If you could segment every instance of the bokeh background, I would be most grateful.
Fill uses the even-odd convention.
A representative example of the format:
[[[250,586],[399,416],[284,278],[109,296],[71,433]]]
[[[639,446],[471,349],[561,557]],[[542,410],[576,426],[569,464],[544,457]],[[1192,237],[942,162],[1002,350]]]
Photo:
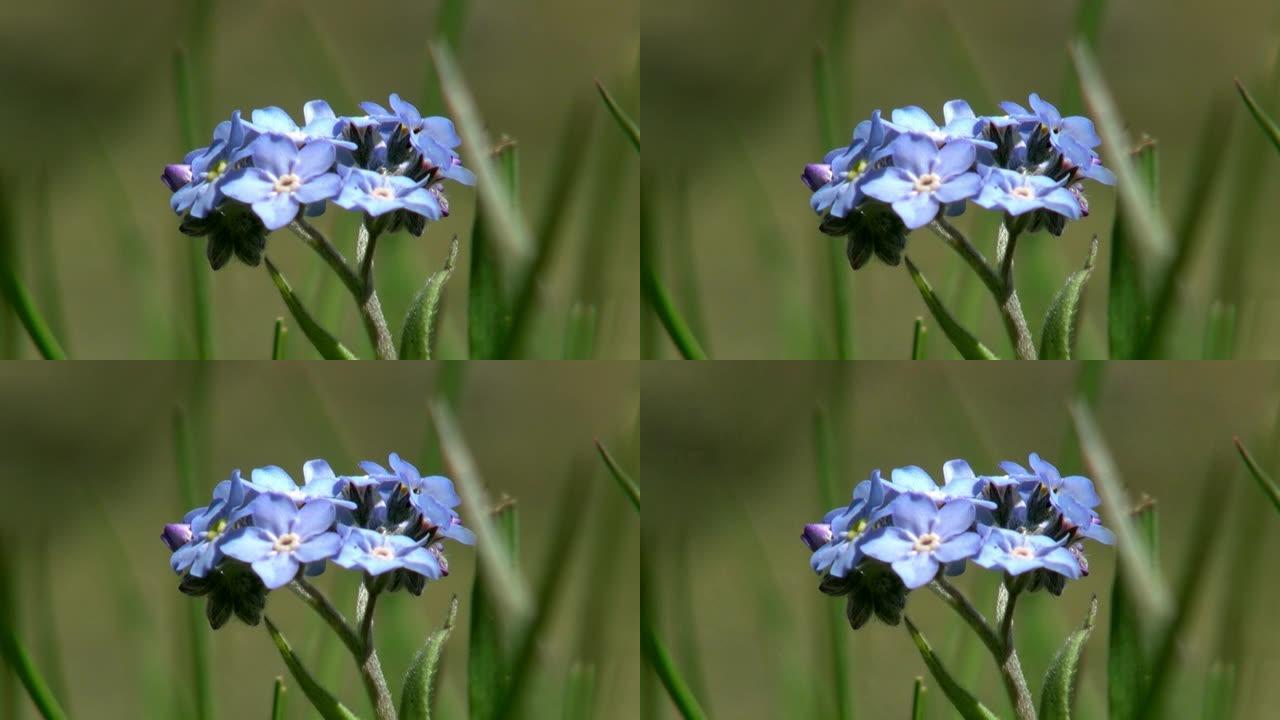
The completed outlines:
[[[621,363],[470,363],[381,365],[376,373],[356,366],[224,363],[209,371],[194,364],[91,363],[0,365],[0,457],[5,458],[0,490],[5,499],[4,556],[19,578],[17,612],[19,633],[73,718],[193,717],[186,614],[194,600],[180,594],[158,531],[184,513],[174,459],[174,406],[184,407],[193,426],[198,490],[203,497],[233,470],[278,463],[297,477],[304,460],[324,456],[340,473],[356,471],[355,463],[397,451],[427,473],[443,470],[427,413],[427,400],[442,392],[454,398],[459,423],[492,498],[514,497],[519,515],[521,567],[533,589],[549,566],[564,565],[560,599],[539,641],[525,717],[560,717],[566,677],[574,662],[596,667],[596,717],[638,717],[639,655],[635,626],[638,585],[638,517],[596,456],[593,439],[607,443],[625,468],[636,468],[637,370]],[[430,585],[419,599],[399,592],[379,601],[375,640],[396,698],[409,660],[429,631],[440,626],[452,595],[460,597],[458,621],[444,654],[439,716],[464,718],[474,549],[456,545],[449,552],[450,576]],[[274,677],[285,676],[290,718],[315,717],[263,629],[233,621],[211,635],[216,717],[267,717]],[[316,676],[362,717],[371,717],[353,662],[311,610],[286,590],[269,596],[268,611]],[[567,556],[547,556],[569,481],[576,481],[576,540]],[[315,581],[349,617],[353,614],[356,575],[332,566]],[[8,671],[0,682],[0,717],[13,720],[37,717]],[[479,509],[462,507],[465,522]]]
[[[0,121],[5,150],[1,170],[20,233],[5,262],[16,262],[42,309],[75,358],[193,357],[189,247],[205,243],[180,234],[159,171],[183,157],[174,91],[172,54],[180,44],[189,50],[197,70],[197,136],[202,142],[231,111],[278,105],[300,119],[303,102],[326,97],[340,114],[358,114],[358,100],[385,101],[395,91],[429,114],[446,114],[434,84],[427,44],[445,29],[437,21],[443,1],[346,3],[334,0],[126,1],[109,5],[56,0],[40,3],[4,3],[0,10],[0,103],[11,110]],[[518,142],[521,202],[528,224],[537,229],[546,213],[553,169],[571,144],[582,151],[582,172],[568,194],[558,251],[541,281],[542,299],[526,356],[559,357],[564,323],[574,302],[597,306],[599,357],[637,357],[636,155],[595,94],[598,77],[634,116],[639,111],[637,2],[443,0],[462,9],[455,53],[493,141],[506,134]],[[448,191],[452,214],[418,239],[401,233],[379,244],[377,285],[390,323],[397,332],[414,292],[444,261],[452,234],[463,240],[459,266],[448,286],[438,358],[466,357],[466,297],[475,189],[457,186]],[[263,269],[232,264],[211,276],[216,358],[268,358],[273,319],[288,312]],[[272,236],[269,253],[317,317],[359,355],[370,356],[353,304],[311,251],[285,231]],[[3,357],[35,354],[7,309],[0,316]],[[354,256],[354,229],[347,223],[333,240],[349,259]],[[290,357],[311,357],[306,340],[297,332]],[[316,226],[327,231],[345,212],[331,208]],[[463,162],[476,148],[461,148]]]
[[[914,677],[925,676],[930,718],[955,717],[902,627],[873,623],[850,635],[840,601],[821,595],[798,534],[828,510],[820,498],[814,451],[814,412],[822,406],[830,420],[838,503],[873,470],[918,464],[939,478],[943,461],[966,457],[979,473],[996,471],[996,462],[1038,452],[1066,473],[1084,472],[1066,407],[1080,393],[1095,395],[1095,414],[1133,502],[1146,493],[1157,501],[1163,573],[1176,587],[1185,569],[1196,517],[1212,512],[1216,542],[1198,580],[1199,599],[1178,652],[1167,717],[1200,717],[1204,678],[1215,659],[1236,663],[1239,718],[1267,717],[1280,699],[1278,640],[1271,599],[1280,588],[1274,569],[1280,546],[1280,521],[1236,456],[1231,439],[1237,434],[1275,468],[1275,414],[1280,405],[1277,369],[1265,363],[1168,363],[1044,364],[1007,370],[959,363],[816,363],[648,364],[642,369],[644,469],[647,489],[643,539],[662,636],[711,717],[833,717],[828,616],[836,605],[848,650],[848,683],[858,718],[907,718]],[[1037,697],[1047,663],[1070,629],[1080,626],[1092,594],[1100,599],[1099,621],[1087,647],[1078,708],[1079,717],[1106,717],[1106,652],[1116,551],[1093,543],[1087,550],[1092,572],[1055,599],[1041,592],[1020,598],[1016,623],[1024,669]],[[1011,717],[993,662],[968,627],[928,591],[910,595],[907,610],[953,673],[1001,717]],[[972,566],[956,582],[991,617],[997,575]],[[645,672],[646,718],[675,717],[662,688]],[[1103,506],[1104,522],[1126,509]]]
[[[857,358],[909,358],[913,319],[922,314],[931,327],[930,357],[949,357],[950,345],[935,326],[905,270],[873,262],[854,275],[843,258],[843,240],[820,235],[799,175],[805,163],[819,161],[830,147],[821,141],[812,70],[816,47],[826,50],[839,103],[833,112],[837,143],[874,110],[919,104],[940,120],[943,102],[963,96],[980,112],[998,112],[998,100],[1024,101],[1033,90],[1064,108],[1081,111],[1066,52],[1081,5],[1104,7],[1094,52],[1133,140],[1147,133],[1158,141],[1162,207],[1174,225],[1189,203],[1206,203],[1167,356],[1200,358],[1207,319],[1214,301],[1235,305],[1239,357],[1280,357],[1280,332],[1273,321],[1277,292],[1269,274],[1277,258],[1275,221],[1269,202],[1280,193],[1280,161],[1236,95],[1231,81],[1238,76],[1272,109],[1280,98],[1277,52],[1280,48],[1280,8],[1269,0],[1225,0],[1212,8],[1187,0],[1162,1],[1025,3],[931,0],[874,3],[851,0],[796,0],[782,12],[768,0],[652,1],[644,3],[642,75],[646,93],[642,116],[653,149],[645,159],[663,275],[700,341],[713,357],[765,359],[834,357],[829,246],[836,243],[841,282],[850,285],[854,348]],[[1084,260],[1093,233],[1103,240],[1098,266],[1087,290],[1079,357],[1105,357],[1107,269],[1115,190],[1094,184],[1087,190],[1093,213],[1059,238],[1032,235],[1018,245],[1018,282],[1029,321],[1037,333],[1052,294]],[[992,302],[967,268],[929,232],[914,233],[907,251],[958,317],[1001,356],[1009,348]],[[1210,129],[1208,147],[1224,156],[1222,171],[1208,193],[1190,198],[1192,157],[1215,104],[1225,112]],[[661,330],[647,316],[642,330],[645,358],[675,354]],[[972,240],[992,258],[995,232]],[[960,227],[969,231],[984,212],[971,207]]]

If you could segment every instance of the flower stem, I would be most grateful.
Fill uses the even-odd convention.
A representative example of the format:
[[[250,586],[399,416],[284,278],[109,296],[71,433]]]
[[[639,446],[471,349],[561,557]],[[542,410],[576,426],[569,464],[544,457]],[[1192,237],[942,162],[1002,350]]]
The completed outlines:
[[[371,593],[366,584],[362,582],[358,591],[356,612],[363,652],[358,658],[361,674],[376,711],[378,720],[397,720],[397,711],[380,665],[380,661],[372,640],[373,615],[380,587],[375,587]]]
[[[1036,709],[1020,665],[1012,640],[1012,602],[1007,601],[1009,591],[1002,585],[1000,589],[1001,597],[998,601],[996,622],[1000,629],[999,635],[966,597],[942,576],[930,583],[930,588],[959,614],[975,631],[991,653],[999,668],[1004,685],[1015,710],[1017,720],[1036,720]]]
[[[361,645],[359,637],[345,618],[320,591],[303,578],[299,577],[290,584],[290,589],[319,614],[338,636],[351,653],[359,654],[361,650]]]

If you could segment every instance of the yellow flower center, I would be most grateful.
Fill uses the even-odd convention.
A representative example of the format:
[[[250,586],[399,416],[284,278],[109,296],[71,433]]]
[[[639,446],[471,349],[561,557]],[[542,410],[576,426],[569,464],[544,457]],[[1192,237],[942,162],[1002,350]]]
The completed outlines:
[[[844,533],[845,537],[849,540],[853,540],[863,533],[867,526],[867,522],[864,520],[859,520],[857,523]]]
[[[212,541],[221,535],[225,529],[227,524],[225,519],[218,521],[215,525],[211,526],[204,534],[206,539]]]
[[[867,164],[866,160],[861,160],[853,167],[848,171],[845,174],[846,179],[851,181],[855,179],[859,176],[866,170]]]
[[[225,172],[227,165],[226,161],[219,161],[218,164],[208,170],[205,174],[206,180],[211,182],[216,179]]]

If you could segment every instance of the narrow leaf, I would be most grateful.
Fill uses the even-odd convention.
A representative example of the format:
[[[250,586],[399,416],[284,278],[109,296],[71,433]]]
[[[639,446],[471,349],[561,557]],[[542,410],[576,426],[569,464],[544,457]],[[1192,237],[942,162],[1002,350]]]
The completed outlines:
[[[1237,437],[1233,441],[1239,454],[1245,463],[1251,475],[1255,480],[1262,491],[1276,508],[1280,512],[1280,487],[1262,468]]]
[[[924,685],[922,677],[917,677],[914,682],[912,706],[912,720],[925,720],[925,705],[924,701],[926,689]]]
[[[685,359],[694,360],[704,360],[708,358],[681,314],[677,310],[669,292],[657,275],[656,239],[654,235],[653,219],[649,213],[653,194],[646,181],[641,193],[641,228],[640,269],[643,296],[650,308],[657,316],[672,341]]]
[[[1276,148],[1280,151],[1280,128],[1275,121],[1271,119],[1237,77],[1235,84],[1240,95],[1254,118],[1265,135]]]
[[[562,720],[590,720],[594,715],[596,675],[594,666],[575,662],[570,668],[566,681],[562,715]]]
[[[287,329],[284,323],[283,317],[277,317],[274,326],[272,348],[272,360],[281,360],[285,359],[285,343],[287,336]]]
[[[285,720],[285,698],[286,688],[282,677],[277,677],[274,683],[273,694],[272,711],[271,716],[272,720]]]
[[[1091,600],[1088,614],[1082,626],[1070,634],[1051,662],[1045,677],[1040,704],[1040,720],[1070,720],[1080,664],[1085,645],[1093,629],[1098,607],[1096,594]]]
[[[495,720],[497,706],[510,684],[511,655],[508,641],[510,624],[500,611],[496,579],[483,565],[478,569],[473,582],[467,672],[467,685],[469,716],[470,720]],[[502,543],[501,548],[508,557],[518,557],[518,515],[514,504],[506,504],[494,512],[489,541]]]
[[[215,714],[212,681],[210,639],[211,632],[200,604],[183,597],[182,603],[189,644],[187,654],[190,660],[190,686],[194,695],[195,707],[194,715],[197,720],[213,720]],[[175,468],[179,485],[179,496],[183,507],[193,507],[198,504],[195,455],[190,422],[185,412],[178,408],[174,413],[172,424]]]
[[[454,235],[451,241],[449,252],[443,267],[430,275],[413,300],[402,329],[400,350],[399,359],[431,359],[435,342],[439,311],[445,285],[450,278],[455,267],[459,249],[458,237]]]
[[[1235,706],[1236,672],[1234,664],[1216,661],[1210,666],[1203,694],[1203,708],[1201,717],[1205,720],[1217,720],[1236,717]]]
[[[996,716],[966,690],[957,683],[936,655],[930,645],[909,618],[904,615],[903,621],[923,660],[940,688],[964,720],[997,720]]]
[[[950,341],[965,359],[976,360],[991,360],[998,359],[993,353],[957,322],[935,294],[933,288],[910,259],[904,255],[904,259],[907,270],[934,318]]]
[[[645,659],[663,685],[668,695],[684,720],[706,720],[707,716],[697,700],[691,688],[677,667],[674,659],[659,635],[654,621],[652,596],[654,591],[654,585],[649,577],[648,562],[642,555],[641,564],[641,589],[640,627],[642,652]]]
[[[0,617],[0,656],[22,684],[35,707],[45,720],[66,720],[66,715],[52,692],[48,683],[33,662],[30,655],[17,635],[17,623],[11,622],[16,603],[14,570],[11,564],[10,549],[7,543],[0,543],[0,611],[4,616]]]
[[[1113,223],[1109,282],[1108,321],[1109,357],[1113,359],[1135,359],[1141,344],[1149,332],[1150,306],[1143,282],[1142,268],[1133,236],[1135,223],[1126,207],[1122,204],[1117,207]],[[1158,196],[1158,160],[1155,143],[1149,140],[1140,145],[1132,154],[1134,167],[1143,184],[1147,201],[1154,202]]]
[[[293,677],[313,706],[324,720],[356,720],[356,716],[318,684],[293,651],[288,642],[268,617],[264,615],[263,622],[272,640]]]
[[[834,717],[838,720],[852,720],[854,702],[851,698],[849,648],[851,637],[842,603],[823,602],[826,645],[827,658],[822,664],[829,673],[824,683],[830,691]],[[812,429],[812,448],[818,499],[822,507],[832,507],[838,505],[836,483],[836,460],[828,416],[825,410],[817,408],[813,414]]]
[[[1081,270],[1072,273],[1053,299],[1047,312],[1042,331],[1040,359],[1071,359],[1079,320],[1079,310],[1085,286],[1093,270],[1099,246],[1098,236],[1094,235],[1092,239],[1089,253]]]
[[[1116,720],[1130,720],[1136,717],[1150,677],[1151,663],[1151,648],[1143,626],[1142,609],[1134,595],[1139,591],[1123,568],[1118,568],[1113,580],[1110,608],[1111,613],[1109,630],[1107,664],[1109,718]],[[1158,556],[1158,516],[1154,503],[1147,501],[1133,512],[1132,522],[1145,554],[1153,563]]]
[[[1209,305],[1202,345],[1202,358],[1208,360],[1221,360],[1230,359],[1234,354],[1236,342],[1236,309],[1234,304],[1216,300]]]
[[[844,249],[844,243],[838,239],[824,238],[826,254],[822,264],[827,268],[836,356],[839,360],[851,360],[854,354],[851,309],[851,273],[844,268],[848,261]],[[832,85],[830,66],[826,52],[820,47],[816,47],[813,55],[812,72],[815,101],[818,118],[818,132],[823,151],[834,146],[837,142],[835,129],[834,92]]]
[[[917,317],[914,322],[911,357],[914,360],[922,360],[926,359],[926,348],[925,343],[927,334],[927,330],[922,317]]]
[[[1078,0],[1072,36],[1091,49],[1095,49],[1108,0]],[[1068,63],[1066,71],[1066,81],[1060,107],[1064,116],[1079,114],[1084,111],[1080,96],[1079,79],[1072,64]]]
[[[263,255],[263,263],[295,321],[323,358],[333,360],[355,360],[356,356],[316,322],[294,293],[291,287],[269,258]]]
[[[468,357],[472,359],[498,359],[503,339],[509,332],[511,317],[510,301],[503,272],[501,250],[495,242],[492,220],[488,212],[476,212],[473,224],[469,273],[467,326],[468,338]],[[515,143],[508,139],[495,151],[494,160],[505,188],[511,192],[518,186],[518,151]],[[490,201],[482,195],[478,200],[481,210]]]
[[[19,277],[17,269],[8,259],[13,255],[7,250],[16,247],[16,219],[12,214],[8,188],[0,181],[0,293],[12,308],[38,350],[45,359],[59,360],[66,359],[65,353],[46,321],[37,309],[31,295]]]
[[[566,325],[562,351],[562,358],[568,360],[589,360],[595,357],[596,338],[598,319],[598,313],[595,305],[575,302],[570,309]]]
[[[597,440],[595,444],[599,454],[605,463],[611,475],[631,501],[637,512],[640,512],[640,488],[620,466],[601,442]]]
[[[637,153],[641,151],[640,140],[640,129],[621,108],[613,97],[600,81],[596,79],[595,84],[600,95],[615,120],[630,141]]]
[[[453,629],[458,609],[458,600],[456,595],[451,598],[449,609],[444,623],[440,629],[433,631],[412,659],[404,680],[400,710],[401,720],[430,720],[436,681],[445,645]]]
[[[201,243],[196,241],[187,241],[186,277],[179,277],[179,284],[189,284],[191,291],[191,321],[194,326],[197,358],[203,360],[212,359],[215,353],[212,325],[212,307],[209,272],[205,253]],[[196,99],[198,95],[193,86],[193,71],[186,51],[179,48],[173,57],[174,89],[180,135],[183,144],[182,153],[199,146],[198,140]]]

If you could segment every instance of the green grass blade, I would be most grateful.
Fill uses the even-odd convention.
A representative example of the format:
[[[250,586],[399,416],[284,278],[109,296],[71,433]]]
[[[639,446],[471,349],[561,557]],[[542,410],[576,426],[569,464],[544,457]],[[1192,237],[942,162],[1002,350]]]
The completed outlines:
[[[649,576],[648,561],[642,554],[641,563],[641,594],[640,625],[642,653],[648,665],[655,673],[684,720],[706,720],[707,716],[697,700],[688,683],[677,667],[674,659],[660,637],[654,624],[652,595],[653,585]]]
[[[1122,203],[1117,207],[1112,229],[1108,307],[1108,326],[1109,358],[1114,359],[1136,359],[1142,341],[1149,333],[1148,323],[1150,316],[1141,263],[1133,236],[1135,223]],[[1132,153],[1133,165],[1145,191],[1145,197],[1153,203],[1158,197],[1158,159],[1155,142],[1148,140]]]
[[[498,359],[503,338],[508,335],[511,313],[501,261],[501,249],[495,243],[491,213],[478,211],[474,219],[471,243],[471,259],[469,272],[467,330],[468,336],[468,358],[473,359]],[[506,190],[513,193],[518,186],[518,152],[514,143],[506,140],[493,156]],[[481,210],[491,201],[482,196],[477,200]]]
[[[1210,666],[1203,694],[1203,708],[1201,717],[1205,720],[1218,720],[1236,717],[1235,708],[1236,673],[1234,664],[1216,661]]]
[[[1092,50],[1096,49],[1103,19],[1105,15],[1107,0],[1080,0],[1077,4],[1072,37]],[[1064,116],[1080,114],[1084,112],[1079,85],[1079,78],[1072,63],[1067,63],[1066,76],[1060,108]]]
[[[197,359],[203,360],[212,359],[215,353],[212,325],[212,307],[209,272],[204,251],[200,242],[187,239],[187,277],[178,281],[189,283],[192,294],[191,319],[195,333]],[[183,145],[182,153],[199,146],[198,115],[192,77],[193,73],[186,51],[180,48],[174,53],[173,64],[174,84],[180,135]]]
[[[1096,594],[1091,600],[1088,614],[1082,626],[1070,634],[1053,659],[1046,674],[1042,690],[1039,714],[1040,720],[1070,720],[1073,715],[1072,711],[1079,669],[1085,645],[1093,629],[1098,607]]]
[[[277,317],[274,325],[272,347],[272,352],[271,356],[272,360],[281,360],[285,359],[285,344],[287,337],[287,327],[285,326],[283,317]]]
[[[449,252],[443,267],[430,275],[412,302],[402,328],[400,351],[399,355],[400,359],[431,359],[436,336],[436,328],[445,285],[451,277],[455,267],[460,244],[455,234],[451,241]]]
[[[965,359],[976,360],[995,360],[997,356],[957,322],[934,292],[933,288],[910,259],[904,255],[905,266],[935,320],[953,345]]]
[[[17,623],[11,621],[17,607],[15,573],[12,566],[8,543],[0,540],[0,613],[5,614],[0,619],[0,656],[4,659],[7,669],[12,671],[24,687],[33,704],[45,720],[66,720],[66,715],[43,676],[37,668],[17,634]]]
[[[997,720],[996,716],[973,696],[956,682],[923,636],[909,618],[904,615],[903,621],[922,658],[936,682],[953,706],[964,720]]]
[[[1251,114],[1269,141],[1280,151],[1280,127],[1267,114],[1245,87],[1238,77],[1235,81],[1236,88]]]
[[[614,98],[600,81],[596,80],[595,85],[610,113],[637,152],[641,152],[640,139],[640,131],[638,127],[622,109]]]
[[[1168,263],[1173,253],[1173,245],[1168,227],[1142,182],[1138,171],[1129,159],[1129,150],[1132,146],[1120,115],[1091,50],[1086,44],[1076,41],[1071,48],[1072,61],[1080,79],[1083,96],[1097,124],[1104,150],[1108,156],[1108,165],[1116,175],[1120,206],[1132,222],[1135,255],[1139,258],[1145,273],[1156,273]]]
[[[277,677],[274,682],[272,708],[271,716],[272,720],[285,720],[285,708],[286,688],[282,677]]]
[[[445,645],[453,629],[456,620],[458,608],[458,600],[456,594],[451,600],[444,624],[430,634],[421,649],[415,654],[404,679],[400,709],[401,720],[430,720],[436,681]]]
[[[1234,438],[1233,441],[1238,452],[1248,469],[1250,474],[1255,480],[1263,493],[1280,513],[1280,487],[1259,464],[1238,438]]]
[[[200,603],[182,597],[189,644],[191,690],[194,694],[195,706],[194,717],[198,720],[214,720],[214,699],[212,684],[210,633]],[[194,507],[199,504],[197,500],[195,451],[190,423],[186,414],[180,408],[174,413],[173,425],[174,459],[179,485],[179,494],[183,507]]]
[[[437,431],[444,460],[457,484],[464,508],[469,508],[473,514],[470,525],[477,537],[476,547],[482,569],[493,581],[494,593],[504,617],[519,621],[529,617],[531,608],[529,592],[521,575],[487,514],[487,510],[492,507],[471,452],[467,446],[451,409],[440,399],[430,401],[430,413]]]
[[[1079,311],[1085,286],[1093,271],[1099,246],[1098,236],[1094,235],[1091,242],[1089,253],[1081,270],[1072,273],[1053,299],[1047,312],[1043,326],[1040,347],[1040,359],[1072,359],[1079,320]]]
[[[713,353],[708,324],[702,311],[703,306],[695,250],[696,243],[692,228],[692,218],[689,203],[688,173],[684,171],[673,171],[673,177],[669,183],[672,208],[669,213],[674,220],[664,237],[670,238],[664,246],[670,249],[671,262],[667,265],[673,269],[673,289],[681,307],[685,308],[688,322],[695,336],[699,338],[706,352]]]
[[[641,194],[641,240],[640,257],[642,290],[645,301],[658,318],[672,341],[685,359],[694,360],[704,360],[708,358],[681,314],[677,310],[669,292],[658,276],[657,271],[656,242],[652,217],[649,206],[653,199],[650,183],[645,182]]]
[[[45,313],[53,333],[57,337],[61,337],[65,351],[69,347],[67,326],[61,300],[62,296],[57,266],[50,200],[51,193],[47,170],[41,169],[35,182],[35,191],[33,199],[35,224],[33,250],[39,274],[40,304],[46,309]]]
[[[912,710],[911,720],[925,720],[925,697],[926,689],[923,682],[923,677],[916,677],[914,683],[913,689]]]
[[[1209,305],[1202,345],[1202,358],[1208,360],[1229,360],[1234,354],[1236,343],[1236,308],[1234,304],[1216,300]]]
[[[595,445],[599,454],[612,476],[629,499],[637,512],[640,512],[640,488],[621,467],[601,442],[596,440]]]
[[[501,611],[497,577],[482,564],[478,569],[473,582],[467,676],[468,707],[470,720],[495,720],[497,706],[509,685],[511,660],[508,638],[511,624]],[[514,562],[519,552],[519,529],[517,508],[509,503],[495,511],[487,541],[500,543],[502,552]]]
[[[571,665],[565,684],[562,720],[589,720],[593,717],[595,702],[596,673],[593,665],[576,662]]]
[[[917,317],[914,322],[911,353],[912,360],[922,360],[926,359],[926,350],[927,330],[922,317]]]
[[[837,720],[850,720],[853,716],[853,701],[850,690],[852,676],[849,659],[850,632],[846,627],[845,615],[840,602],[825,602],[825,621],[828,658],[822,663],[831,673],[825,683],[829,688],[834,716]],[[835,460],[831,432],[826,412],[819,408],[813,413],[813,446],[815,477],[821,507],[828,508],[835,507],[841,503],[837,498]]]
[[[12,213],[8,188],[0,181],[0,293],[15,313],[42,357],[53,360],[66,359],[66,354],[44,318],[36,308],[34,300],[19,277],[17,269],[9,259],[16,254],[10,251],[16,247],[16,219]]]
[[[501,181],[500,171],[489,156],[490,143],[472,96],[464,80],[448,45],[433,41],[431,50],[443,95],[469,154],[466,163],[477,175],[477,191],[482,201],[481,208],[486,212],[495,232],[494,238],[500,247],[501,256],[509,260],[512,268],[523,268],[533,253],[533,245],[510,185]]]
[[[1134,595],[1138,590],[1122,567],[1114,575],[1110,608],[1111,613],[1109,631],[1107,664],[1109,717],[1113,720],[1130,720],[1136,716],[1150,675],[1151,650],[1138,602]],[[1158,517],[1154,503],[1146,502],[1134,511],[1132,523],[1139,542],[1143,543],[1144,554],[1154,562],[1158,555]]]
[[[357,720],[356,716],[326,690],[316,682],[311,674],[294,653],[290,645],[271,620],[265,614],[262,620],[272,640],[293,677],[314,708],[324,720]]]
[[[263,264],[295,321],[308,339],[323,358],[333,360],[353,360],[357,357],[339,341],[316,322],[294,293],[291,287],[270,259],[264,255]]]
[[[595,305],[575,302],[571,307],[568,315],[562,349],[562,358],[566,360],[593,360],[596,352],[596,340],[598,321],[598,312]]]
[[[823,264],[827,265],[833,328],[837,360],[853,360],[854,352],[851,311],[852,299],[851,274],[845,268],[847,260],[841,239],[824,237],[823,240],[827,247],[827,256]],[[813,54],[812,72],[815,100],[819,129],[819,137],[824,150],[836,146],[836,136],[830,66],[825,51],[819,46]]]

